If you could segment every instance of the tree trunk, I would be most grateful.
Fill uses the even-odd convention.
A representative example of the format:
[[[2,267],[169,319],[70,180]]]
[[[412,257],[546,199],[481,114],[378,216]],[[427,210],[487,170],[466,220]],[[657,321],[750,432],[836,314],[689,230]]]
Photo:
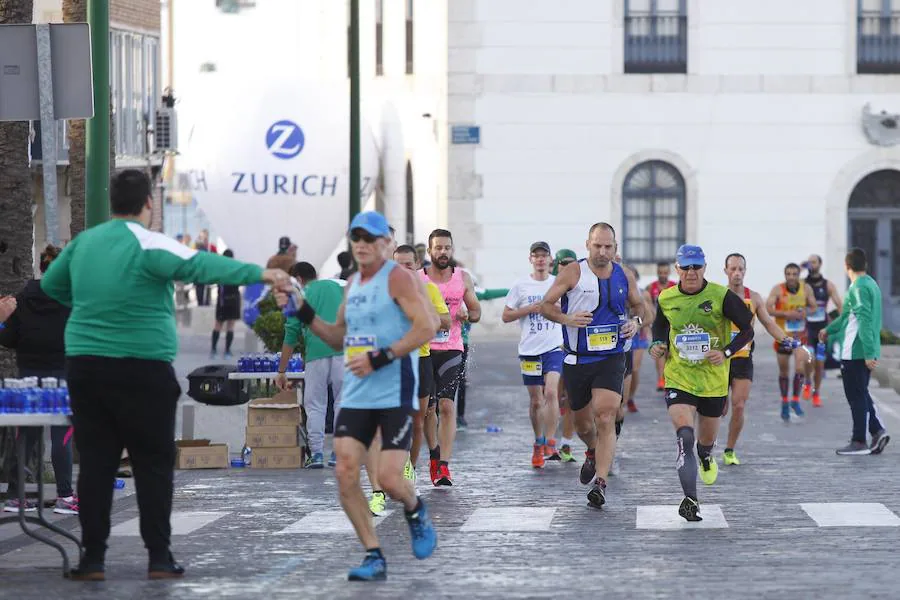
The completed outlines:
[[[68,121],[69,157],[69,178],[71,219],[70,230],[70,239],[74,239],[85,228],[85,130],[86,122],[83,118]],[[87,21],[87,0],[62,0],[63,22],[70,23]]]
[[[33,278],[33,245],[32,180],[29,169],[28,149],[29,139],[29,122],[0,122],[0,216],[0,296],[18,293],[28,279]],[[32,22],[33,10],[33,0],[0,0],[0,24],[26,24]],[[10,456],[13,447],[14,433],[13,428],[0,428],[0,481],[6,481],[6,457]],[[14,353],[0,349],[0,377],[14,377],[16,373]]]

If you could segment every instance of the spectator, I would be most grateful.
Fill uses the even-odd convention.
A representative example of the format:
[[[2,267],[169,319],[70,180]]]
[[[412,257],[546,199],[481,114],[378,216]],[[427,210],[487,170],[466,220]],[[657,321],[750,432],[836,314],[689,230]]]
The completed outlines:
[[[19,378],[29,377],[65,379],[65,360],[64,329],[71,310],[49,297],[41,289],[39,280],[33,279],[27,283],[17,298],[18,307],[0,331],[0,345],[15,350]],[[78,515],[78,499],[72,489],[73,458],[72,445],[72,427],[64,425],[51,427],[51,458],[56,480],[57,496],[54,512],[58,514]],[[25,436],[26,455],[38,448],[39,437],[44,433],[40,427],[21,427],[17,434]],[[45,273],[52,262],[62,251],[58,248],[49,244],[40,256],[40,272]],[[17,468],[17,455],[12,453],[10,463],[9,490],[18,489]],[[3,509],[8,512],[19,512],[19,500],[15,498],[7,501]],[[25,512],[35,511],[37,507],[36,502],[26,501]]]
[[[209,292],[207,286],[202,283],[196,283],[194,287],[198,306],[209,306]],[[208,238],[208,230],[202,229],[198,235],[194,245],[195,250],[204,252],[209,251]]]
[[[171,364],[176,355],[178,342],[172,300],[172,280],[237,285],[266,281],[281,289],[288,289],[288,274],[238,262],[219,255],[187,249],[165,236],[148,230],[152,212],[151,182],[143,172],[129,168],[114,176],[110,186],[112,220],[84,231],[74,239],[51,265],[40,284],[45,294],[73,308],[65,332],[68,382],[76,441],[81,458],[78,489],[84,557],[69,576],[80,581],[104,580],[106,547],[109,534],[113,484],[123,447],[129,452],[135,479],[142,537],[149,554],[148,577],[154,579],[182,577],[184,571],[170,552],[172,494],[175,456],[174,430],[176,407],[181,391]]]
[[[335,277],[346,281],[355,271],[353,260],[351,253],[346,251],[342,251],[337,255],[337,260],[341,270]]]
[[[285,255],[290,256],[292,260],[292,265],[297,259],[297,246],[292,243],[289,237],[284,236],[279,239],[279,243],[277,255]]]
[[[865,252],[858,248],[852,248],[845,257],[845,267],[847,275],[851,282],[840,316],[819,333],[819,341],[824,342],[843,333],[841,356],[842,381],[846,397],[850,406],[853,425],[852,437],[848,445],[835,451],[839,455],[881,454],[890,439],[878,415],[868,389],[871,371],[875,368],[880,357],[880,335],[882,324],[882,310],[881,291],[875,280],[866,273],[867,263]],[[867,428],[872,437],[871,445],[867,444]]]
[[[226,330],[225,347],[223,357],[228,359],[232,356],[231,351],[234,335],[234,323],[241,318],[241,295],[239,286],[219,284],[214,329],[212,333],[212,339],[211,358],[215,358],[217,354],[217,345],[224,324]],[[232,259],[234,255],[231,249],[226,249],[222,255]]]
[[[415,245],[416,252],[418,259],[418,264],[422,265],[422,269],[431,265],[427,251],[427,246],[423,243],[419,243]]]

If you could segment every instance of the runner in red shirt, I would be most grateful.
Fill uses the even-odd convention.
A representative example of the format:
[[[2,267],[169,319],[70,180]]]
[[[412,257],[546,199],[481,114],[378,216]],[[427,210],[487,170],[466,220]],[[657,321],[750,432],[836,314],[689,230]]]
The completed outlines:
[[[658,304],[658,297],[662,291],[674,286],[675,282],[670,280],[670,264],[666,262],[659,262],[657,265],[657,280],[649,285],[646,290],[652,300],[654,311],[654,315]],[[664,391],[665,383],[663,373],[665,362],[664,358],[655,360],[658,379],[657,380],[657,391]]]

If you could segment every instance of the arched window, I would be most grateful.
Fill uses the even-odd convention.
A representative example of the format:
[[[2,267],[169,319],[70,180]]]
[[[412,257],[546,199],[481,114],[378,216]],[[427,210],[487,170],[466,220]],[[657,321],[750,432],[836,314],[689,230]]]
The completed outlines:
[[[684,179],[677,169],[668,163],[660,161],[648,161],[635,166],[626,176],[623,186],[623,221],[622,254],[625,262],[635,264],[673,261],[678,247],[685,242],[685,216],[686,196]]]

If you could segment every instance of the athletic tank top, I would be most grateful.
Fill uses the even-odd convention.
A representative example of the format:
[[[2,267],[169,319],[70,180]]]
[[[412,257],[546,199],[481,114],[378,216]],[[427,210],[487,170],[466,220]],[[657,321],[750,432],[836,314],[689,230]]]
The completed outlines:
[[[656,280],[650,284],[647,288],[648,291],[654,304],[657,304],[660,293],[666,289],[672,287],[676,284],[670,280],[666,282],[665,286],[661,285],[658,280]]]
[[[344,361],[355,355],[377,349],[388,347],[404,336],[410,329],[412,323],[390,295],[389,284],[390,273],[398,265],[389,259],[369,281],[361,284],[359,273],[353,275],[347,295],[345,309],[346,333],[344,340]],[[418,409],[417,391],[418,385],[418,352],[412,352],[375,371],[364,377],[358,377],[345,367],[341,407],[357,409],[381,409],[403,407]]]
[[[452,271],[451,278],[445,283],[434,281],[429,277],[424,269],[419,272],[422,279],[426,282],[432,281],[439,289],[450,311],[451,325],[450,331],[439,330],[431,343],[431,351],[441,351],[454,350],[463,351],[462,324],[456,317],[462,303],[465,292],[465,286],[462,270],[451,267]]]
[[[782,311],[799,310],[804,310],[806,306],[805,290],[802,284],[798,287],[797,293],[790,293],[785,283],[780,284],[780,293],[776,303],[776,310]],[[790,335],[796,333],[806,331],[805,318],[799,319],[785,319],[781,317],[776,317],[776,324],[787,333]]]
[[[745,304],[753,316],[751,324],[755,322],[756,308],[752,300],[752,294],[750,289],[744,286],[744,292],[743,299]],[[753,345],[752,341],[738,351],[733,354],[732,358],[747,358],[752,355]],[[735,338],[740,331],[738,327],[732,323],[731,328],[731,341]]]
[[[824,323],[827,319],[827,306],[829,298],[827,280],[822,277],[817,278],[806,278],[805,283],[809,284],[813,291],[816,301],[817,307],[816,311],[808,313],[806,319],[808,323]]]
[[[585,258],[579,261],[581,273],[578,283],[561,298],[561,306],[563,313],[568,314],[585,311],[594,314],[591,323],[586,327],[581,328],[565,326],[563,330],[564,349],[567,353],[565,360],[568,364],[579,364],[595,362],[624,351],[625,340],[619,335],[620,327],[626,320],[626,303],[628,292],[628,280],[622,267],[616,263],[612,263],[612,273],[608,279],[599,279],[589,267]]]

